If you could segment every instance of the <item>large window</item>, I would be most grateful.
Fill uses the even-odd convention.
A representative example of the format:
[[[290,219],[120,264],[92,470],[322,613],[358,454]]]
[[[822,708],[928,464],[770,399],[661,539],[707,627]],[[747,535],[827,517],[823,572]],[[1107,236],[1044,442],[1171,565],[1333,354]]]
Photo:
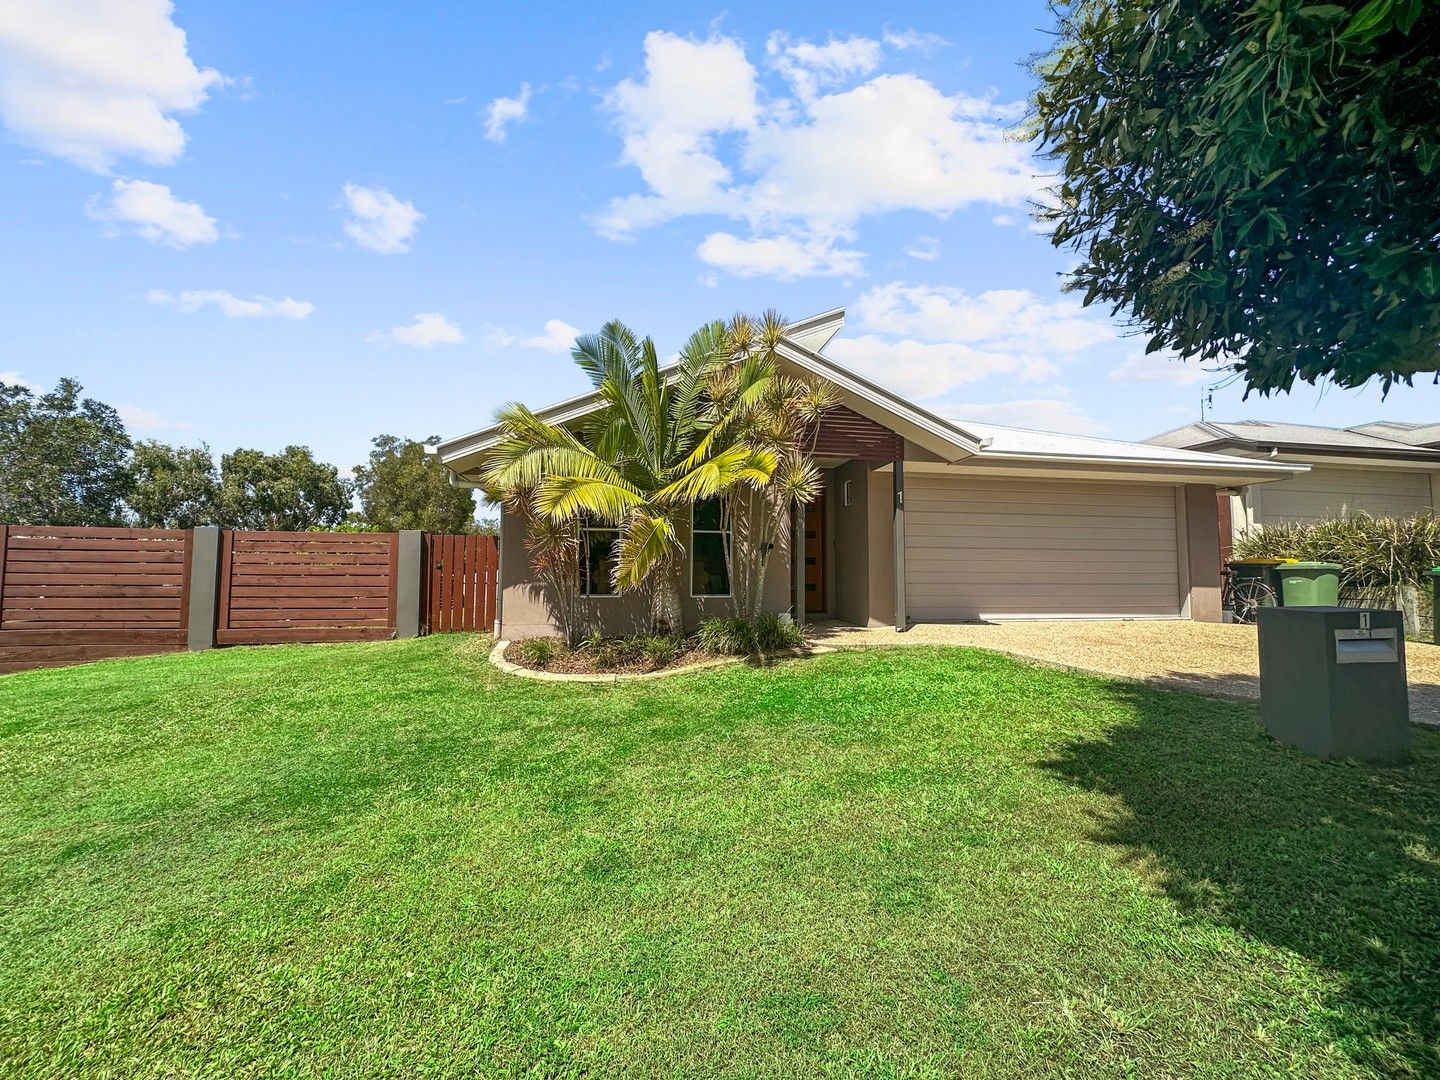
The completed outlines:
[[[614,594],[613,574],[615,558],[615,547],[619,537],[619,531],[612,527],[582,521],[580,532],[579,570],[581,594],[587,596],[602,596]]]
[[[730,538],[725,526],[722,501],[719,497],[692,503],[692,528],[691,551],[693,596],[727,596],[731,593],[725,550]]]

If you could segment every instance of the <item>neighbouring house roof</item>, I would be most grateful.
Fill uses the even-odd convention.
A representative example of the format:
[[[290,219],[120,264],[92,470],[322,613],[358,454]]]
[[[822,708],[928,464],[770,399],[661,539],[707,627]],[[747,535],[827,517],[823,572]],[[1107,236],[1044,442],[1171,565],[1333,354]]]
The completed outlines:
[[[1248,483],[1283,479],[1308,466],[1256,461],[1174,447],[1070,435],[943,418],[840,365],[820,352],[844,326],[844,309],[836,309],[789,325],[775,352],[783,364],[828,381],[835,388],[844,407],[887,427],[932,456],[935,462],[1015,470],[1053,465],[1063,469],[1090,467],[1112,470],[1132,468],[1144,476],[1157,475],[1203,483]],[[501,437],[497,424],[446,440],[428,449],[462,482],[472,482],[482,457]],[[583,394],[536,412],[543,420],[565,425],[603,406],[596,393]]]
[[[1440,424],[1408,424],[1384,421],[1344,428],[1253,420],[1233,422],[1200,421],[1152,437],[1146,442],[1156,445],[1202,450],[1241,450],[1255,452],[1283,452],[1408,459],[1427,464],[1440,460]]]

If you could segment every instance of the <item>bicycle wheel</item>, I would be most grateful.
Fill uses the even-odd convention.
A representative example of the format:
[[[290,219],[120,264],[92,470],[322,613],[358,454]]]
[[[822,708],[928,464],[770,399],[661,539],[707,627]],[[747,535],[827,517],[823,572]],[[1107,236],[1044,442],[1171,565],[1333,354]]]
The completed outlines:
[[[1230,592],[1230,607],[1236,623],[1251,624],[1256,621],[1257,613],[1260,608],[1277,606],[1278,598],[1274,589],[1261,578],[1244,578],[1234,582]]]

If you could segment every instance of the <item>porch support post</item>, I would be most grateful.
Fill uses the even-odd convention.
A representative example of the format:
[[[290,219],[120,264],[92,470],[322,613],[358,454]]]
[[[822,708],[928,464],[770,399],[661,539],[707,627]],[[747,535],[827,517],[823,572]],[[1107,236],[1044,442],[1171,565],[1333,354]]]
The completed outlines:
[[[805,506],[797,501],[794,505],[791,546],[793,589],[795,599],[793,617],[795,625],[802,626],[805,622],[805,548],[806,544],[805,529]]]
[[[897,456],[893,463],[893,486],[894,498],[892,519],[893,523],[894,617],[897,632],[904,632],[908,626],[906,607],[905,528],[904,523],[904,469],[902,456]]]

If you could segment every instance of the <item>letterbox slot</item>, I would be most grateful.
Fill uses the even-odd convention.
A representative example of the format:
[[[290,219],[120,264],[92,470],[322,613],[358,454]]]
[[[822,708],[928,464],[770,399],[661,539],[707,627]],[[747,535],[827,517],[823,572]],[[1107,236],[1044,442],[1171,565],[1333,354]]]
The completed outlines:
[[[1369,630],[1337,630],[1335,632],[1336,664],[1379,663],[1398,663],[1397,635],[1394,629],[1381,629]]]

